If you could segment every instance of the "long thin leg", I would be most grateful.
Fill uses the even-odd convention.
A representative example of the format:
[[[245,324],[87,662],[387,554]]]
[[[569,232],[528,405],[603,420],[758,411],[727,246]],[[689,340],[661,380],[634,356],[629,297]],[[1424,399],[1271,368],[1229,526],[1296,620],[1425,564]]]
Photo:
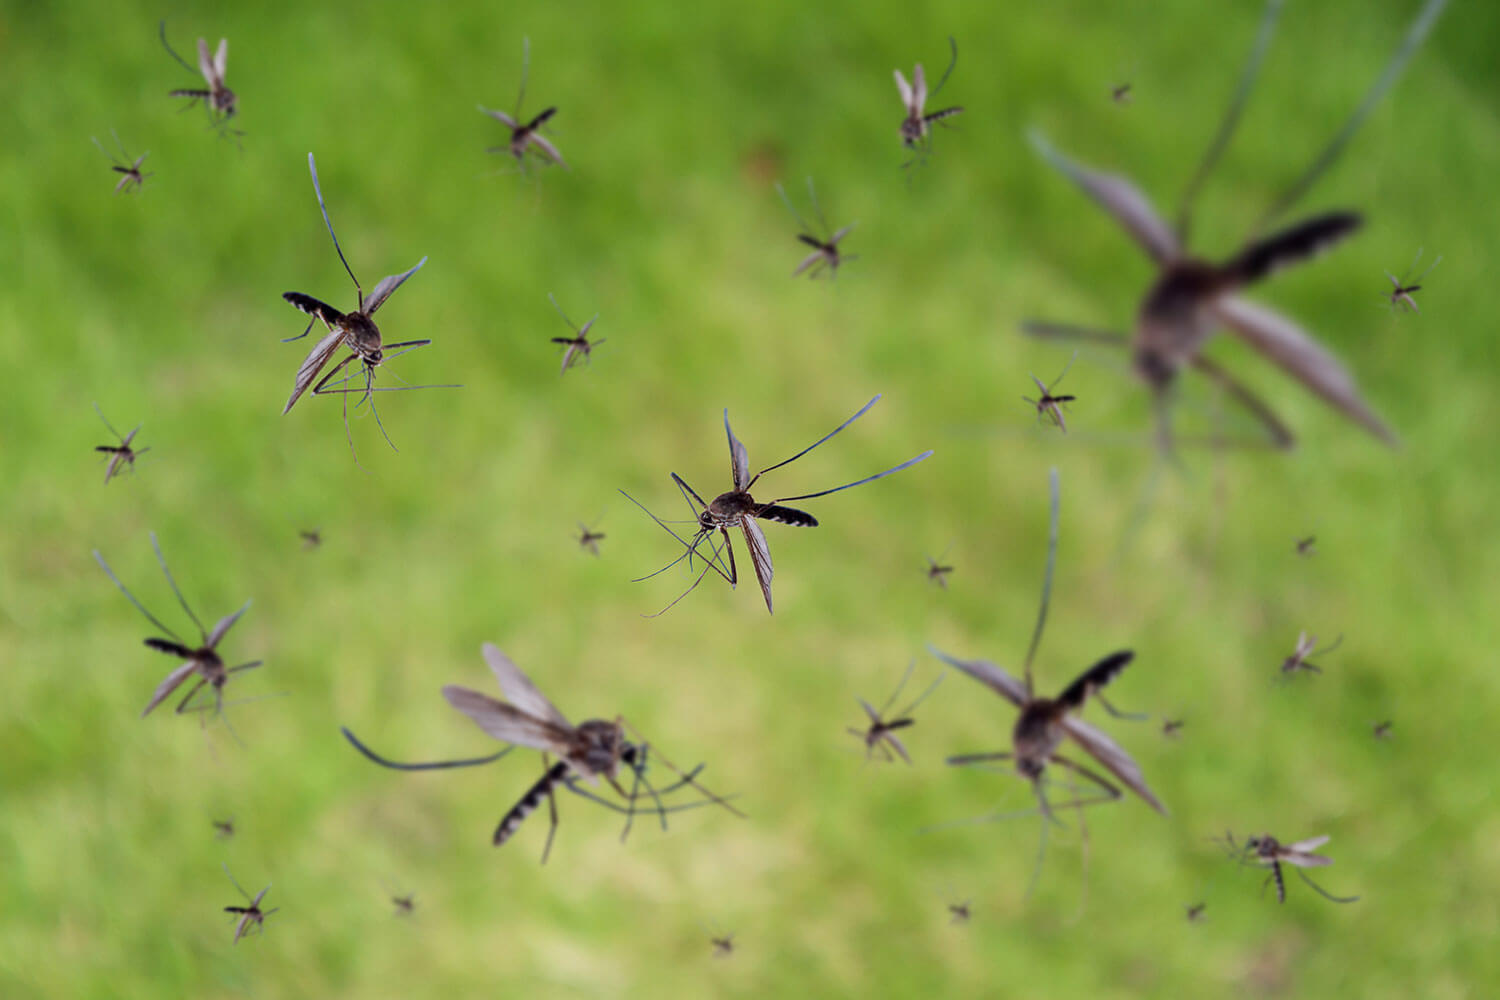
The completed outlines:
[[[1060,524],[1060,486],[1058,470],[1055,466],[1049,470],[1050,513],[1049,518],[1049,532],[1043,585],[1038,614],[1025,660],[1024,675],[1027,697],[1033,696],[1032,663],[1045,626],[1053,583]]]
[[[1331,894],[1318,885],[1298,866],[1291,866],[1302,879],[1312,888],[1321,895],[1331,901],[1338,903],[1351,903],[1359,900],[1360,896],[1346,897],[1339,897]]]
[[[160,566],[181,606],[198,627],[202,639],[206,644],[208,636],[201,622],[189,606],[168,567],[155,533],[151,531],[150,538]]]
[[[540,863],[545,865],[550,855],[550,851],[559,825],[559,817],[554,788],[549,784],[546,790],[549,806],[549,828]],[[548,754],[543,753],[544,773],[550,770]]]
[[[508,746],[494,754],[479,758],[421,763],[402,763],[389,760],[377,754],[356,738],[352,732],[345,727],[340,727],[340,731],[353,747],[368,759],[381,766],[392,769],[414,771],[448,769],[488,764],[500,759],[512,751],[515,746]]]
[[[163,624],[145,608],[123,584],[113,572],[98,550],[93,550],[94,557],[108,577],[136,608],[155,626],[163,632],[182,643],[182,638],[174,631]]]

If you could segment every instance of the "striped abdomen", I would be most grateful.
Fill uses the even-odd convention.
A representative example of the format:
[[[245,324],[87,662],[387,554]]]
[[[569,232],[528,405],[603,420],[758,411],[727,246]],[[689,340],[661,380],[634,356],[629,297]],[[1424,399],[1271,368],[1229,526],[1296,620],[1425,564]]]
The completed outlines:
[[[569,765],[564,761],[560,761],[555,764],[535,783],[506,815],[496,829],[493,838],[493,844],[498,847],[511,837],[524,821],[540,804],[543,798],[550,793],[554,785],[563,780],[569,769]]]

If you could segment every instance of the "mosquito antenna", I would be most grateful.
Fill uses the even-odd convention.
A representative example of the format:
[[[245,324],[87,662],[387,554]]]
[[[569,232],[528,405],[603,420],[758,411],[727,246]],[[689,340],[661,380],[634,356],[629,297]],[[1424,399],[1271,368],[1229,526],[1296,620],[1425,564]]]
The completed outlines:
[[[638,506],[661,527],[685,547],[686,551],[661,569],[640,578],[635,578],[630,582],[641,582],[661,573],[675,565],[683,559],[688,557],[689,553],[696,551],[705,533],[701,532],[695,535],[692,543],[683,538],[669,526],[627,493],[621,490],[622,495]]]
[[[1199,188],[1227,146],[1246,104],[1273,35],[1284,0],[1268,0],[1257,37],[1230,105],[1211,144],[1185,189],[1179,208],[1176,228],[1179,241],[1185,245],[1188,239],[1192,202]]]
[[[702,764],[690,772],[684,772],[678,768],[663,754],[657,749],[656,754],[661,763],[683,780],[678,784],[685,784],[690,786],[706,797],[708,803],[721,805],[740,818],[745,818],[744,814],[729,804],[728,799],[718,795],[696,781],[696,776],[702,769]],[[645,744],[644,737],[627,722],[622,722],[628,730]]]
[[[479,758],[421,763],[402,763],[389,760],[377,754],[357,739],[349,729],[341,726],[340,731],[353,747],[372,762],[390,769],[419,771],[444,769],[482,765],[490,763],[499,759],[512,751],[515,746],[508,746],[494,754]]]
[[[513,116],[519,126],[521,123],[521,117],[520,110],[524,100],[529,68],[529,36],[524,36],[523,41],[523,62],[520,86]]]
[[[956,39],[951,35],[949,36],[951,55],[949,64],[936,88],[929,92],[928,97],[929,100],[936,100],[937,96],[942,90],[956,66],[957,54]]]
[[[877,394],[856,413],[841,424],[831,432],[790,458],[758,472],[744,488],[748,490],[750,485],[767,472],[774,470],[792,462],[806,454],[831,438],[851,424],[866,412],[881,398],[881,394]]]
[[[1028,699],[1033,696],[1032,663],[1042,635],[1048,611],[1053,582],[1059,533],[1060,495],[1059,477],[1057,467],[1049,469],[1050,506],[1048,543],[1041,600],[1036,621],[1024,664],[1025,688]]]
[[[702,581],[708,570],[713,565],[707,562],[704,568],[686,590],[666,606],[656,613],[644,615],[641,617],[650,618],[658,617],[664,614],[682,600],[698,586]]]
[[[1271,207],[1256,226],[1257,231],[1292,205],[1309,189],[1322,172],[1331,165],[1374,107],[1400,76],[1410,58],[1423,43],[1427,35],[1447,4],[1447,0],[1427,0],[1405,36],[1402,43],[1360,105],[1313,164]]]
[[[1352,903],[1359,900],[1360,896],[1346,897],[1339,897],[1333,895],[1318,885],[1304,872],[1300,866],[1292,866],[1296,872],[1308,885],[1325,898],[1337,903]]]
[[[93,553],[98,563],[109,578],[141,613],[157,628],[181,642],[182,638],[173,630],[162,623],[145,608],[123,584],[113,572],[97,549]]]
[[[172,48],[168,42],[165,33],[165,18],[159,22],[159,34],[162,44],[168,53],[185,69],[191,74],[197,75],[197,71],[186,63]]]
[[[788,501],[811,499],[827,495],[868,483],[892,475],[918,463],[933,455],[934,451],[930,449],[894,467],[866,478],[837,487],[805,495],[778,498],[772,503],[780,503]]]
[[[321,210],[327,227],[341,261],[347,272],[356,286],[358,298],[358,310],[363,311],[363,298],[362,287],[354,275],[343,254],[332,225],[320,187],[313,153],[310,152],[308,157],[309,167],[318,201]]]
[[[1039,811],[1043,814],[1041,818],[1037,856],[1024,898],[1029,900],[1033,893],[1038,882],[1045,858],[1050,824],[1050,811],[1047,807],[1044,790],[1039,780],[1035,785]]]

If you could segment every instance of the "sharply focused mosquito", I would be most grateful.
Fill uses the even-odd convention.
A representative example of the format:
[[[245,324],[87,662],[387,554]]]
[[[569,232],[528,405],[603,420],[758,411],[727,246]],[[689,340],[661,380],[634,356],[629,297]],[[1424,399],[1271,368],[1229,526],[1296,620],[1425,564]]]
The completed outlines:
[[[176,706],[176,713],[205,710],[207,705],[188,708],[195,696],[207,684],[213,693],[212,709],[215,715],[222,715],[223,703],[222,691],[231,674],[259,667],[263,661],[256,660],[227,668],[216,649],[230,629],[249,608],[250,602],[218,622],[211,631],[206,630],[183,596],[168,568],[154,532],[150,536],[160,567],[179,603],[200,632],[201,644],[195,649],[149,612],[115,575],[98,550],[94,550],[93,555],[105,573],[127,598],[153,625],[171,638],[146,638],[144,644],[153,649],[176,657],[182,661],[158,686],[140,716],[145,717],[195,673],[199,679]]]
[[[177,89],[169,92],[169,96],[191,98],[188,108],[202,99],[209,112],[211,123],[216,127],[224,127],[237,112],[237,96],[225,84],[224,79],[227,67],[227,38],[221,38],[215,53],[211,56],[206,38],[200,37],[197,42],[198,62],[197,72],[201,74],[207,84],[207,89]],[[164,19],[159,25],[160,41],[170,56],[191,74],[195,71],[167,42]]]
[[[96,402],[94,408],[107,429],[118,439],[118,444],[95,446],[95,451],[109,455],[104,481],[106,485],[119,471],[123,466],[128,465],[133,473],[135,459],[150,450],[149,447],[138,449],[132,447],[133,440],[140,429],[139,424],[123,437],[109,422],[104,416]]]
[[[929,113],[925,111],[925,104],[929,96],[923,67],[920,62],[915,65],[911,84],[907,81],[899,69],[894,70],[895,83],[907,114],[900,125],[900,133],[903,145],[909,149],[917,149],[925,153],[930,141],[930,126],[960,113],[964,110],[962,106],[954,106]],[[933,100],[941,92],[956,65],[957,55],[956,40],[950,36],[951,60],[938,85],[931,93]]]
[[[569,327],[574,329],[576,336],[568,338],[558,337],[551,338],[551,343],[565,346],[560,373],[565,374],[568,369],[573,366],[580,352],[585,363],[591,359],[591,350],[605,342],[606,337],[592,342],[588,340],[588,333],[598,317],[597,313],[580,328],[575,325],[562,310],[550,292],[548,297],[554,308]]]
[[[96,137],[90,137],[93,142],[112,164],[111,170],[121,175],[113,193],[129,192],[140,189],[147,177],[154,176],[150,173],[143,173],[141,166],[143,162],[149,155],[149,151],[132,160],[124,148],[115,130],[111,129],[111,135],[120,154],[118,158],[113,154],[106,150]]]
[[[981,819],[1000,819],[1039,812],[1043,819],[1038,861],[1030,883],[1034,886],[1045,853],[1047,826],[1058,821],[1053,813],[1058,808],[1077,808],[1083,824],[1083,806],[1115,801],[1123,796],[1118,787],[1090,769],[1058,753],[1064,741],[1070,738],[1112,775],[1164,816],[1167,810],[1150,789],[1134,760],[1105,734],[1081,719],[1078,714],[1091,696],[1115,718],[1142,718],[1115,709],[1103,696],[1102,689],[1130,664],[1135,654],[1127,649],[1106,656],[1079,676],[1055,698],[1037,697],[1032,679],[1032,664],[1046,621],[1055,566],[1059,528],[1060,496],[1056,469],[1050,473],[1051,513],[1045,572],[1038,615],[1024,664],[1024,684],[990,661],[960,660],[929,646],[937,657],[984,683],[1021,710],[1012,730],[1012,751],[958,755],[948,758],[949,765],[987,764],[1010,760],[1017,772],[1032,783],[1038,807],[1016,814],[1002,814]],[[1047,765],[1055,764],[1090,783],[1100,794],[1086,797],[1070,784],[1073,798],[1059,805],[1048,801],[1045,786]]]
[[[1440,256],[1424,270],[1413,278],[1424,251],[1420,247],[1406,275],[1399,279],[1389,272],[1385,272],[1393,287],[1388,296],[1389,302],[1392,307],[1404,306],[1415,312],[1421,312],[1413,295],[1423,287],[1421,283],[1430,272],[1444,259]]]
[[[1317,650],[1317,637],[1302,631],[1292,654],[1284,659],[1281,669],[1282,675],[1289,676],[1301,671],[1321,674],[1323,669],[1309,661],[1313,655],[1330,653],[1342,644],[1342,635],[1333,644]]]
[[[627,816],[621,839],[626,839],[638,812],[658,814],[664,830],[667,814],[711,804],[721,805],[737,816],[744,814],[697,782],[702,763],[686,774],[679,772],[657,752],[655,757],[679,775],[679,781],[657,790],[645,775],[650,746],[627,741],[624,721],[587,720],[575,728],[508,657],[494,645],[486,642],[481,650],[509,703],[458,685],[446,685],[442,691],[449,704],[470,717],[486,733],[513,746],[484,758],[416,764],[397,764],[374,754],[345,728],[343,734],[357,750],[379,765],[404,770],[442,769],[490,763],[519,745],[536,749],[559,758],[504,816],[492,836],[495,847],[505,843],[545,798],[550,802],[552,820],[541,861],[547,860],[558,823],[554,790],[559,785],[586,799]],[[602,776],[628,805],[622,806],[580,787],[579,778],[596,785]],[[705,797],[699,801],[673,806],[665,805],[661,798],[683,787],[691,787]],[[616,780],[621,763],[634,774],[628,794]],[[649,796],[655,805],[638,809],[639,799]]]
[[[725,409],[724,424],[730,452],[733,488],[707,503],[676,473],[670,474],[682,494],[696,504],[697,530],[690,540],[684,538],[628,494],[624,494],[684,546],[684,553],[662,568],[633,582],[650,579],[686,558],[690,561],[695,554],[702,558],[699,546],[708,539],[712,553],[690,587],[651,618],[664,613],[689,594],[712,568],[733,587],[737,584],[737,572],[729,528],[740,527],[769,613],[773,611],[771,587],[773,568],[768,546],[758,522],[761,518],[795,526],[817,527],[818,519],[799,509],[782,506],[785,502],[816,498],[878,480],[917,464],[933,454],[930,449],[892,468],[854,482],[818,492],[780,498],[764,503],[755,501],[749,491],[762,475],[795,461],[840,432],[868,411],[882,396],[876,395],[859,411],[828,434],[790,458],[750,475],[747,451],[732,432]],[[712,538],[717,531],[724,541],[722,551]],[[721,560],[721,551],[728,552],[728,568],[726,572]]]
[[[488,153],[509,153],[524,169],[526,151],[531,150],[547,162],[551,162],[568,169],[567,165],[554,144],[541,134],[541,129],[557,112],[557,107],[549,106],[529,121],[523,120],[521,110],[524,99],[529,68],[529,37],[523,40],[523,62],[520,86],[514,112],[509,114],[479,106],[479,110],[504,124],[510,131],[508,144],[487,149]]]
[[[1177,377],[1183,367],[1192,367],[1216,383],[1264,426],[1270,438],[1254,443],[1287,449],[1295,436],[1257,396],[1202,354],[1209,337],[1225,325],[1284,371],[1382,440],[1395,443],[1393,434],[1361,397],[1354,380],[1342,364],[1309,334],[1283,315],[1239,297],[1240,293],[1281,267],[1297,263],[1335,244],[1359,228],[1363,217],[1351,211],[1323,213],[1266,236],[1262,228],[1286,212],[1331,164],[1419,46],[1446,4],[1446,0],[1427,0],[1398,49],[1364,100],[1306,172],[1271,206],[1239,251],[1217,263],[1194,257],[1187,249],[1193,198],[1228,143],[1253,86],[1283,1],[1268,0],[1258,39],[1221,126],[1184,192],[1175,226],[1168,226],[1134,184],[1122,176],[1099,172],[1070,161],[1035,134],[1032,140],[1039,153],[1109,213],[1154,260],[1159,272],[1139,308],[1134,337],[1048,322],[1024,322],[1025,332],[1043,338],[1092,340],[1133,349],[1135,372],[1154,390],[1159,437],[1164,452],[1172,447],[1168,402]]]
[[[1051,384],[1045,384],[1033,374],[1029,375],[1039,390],[1039,397],[1035,399],[1025,396],[1021,398],[1035,409],[1038,422],[1049,418],[1063,433],[1067,432],[1063,408],[1065,404],[1077,400],[1075,395],[1055,395],[1053,391],[1066,375],[1077,355],[1076,350],[1063,370]]]
[[[375,369],[388,360],[431,343],[430,338],[385,345],[373,316],[395,290],[426,264],[426,256],[407,272],[382,278],[367,300],[341,250],[322,196],[313,153],[308,154],[308,164],[319,206],[339,258],[356,287],[358,302],[356,310],[344,313],[314,297],[298,292],[283,292],[283,300],[313,317],[304,333],[282,342],[295,341],[308,335],[314,322],[321,320],[328,332],[305,357],[296,376],[293,391],[283,409],[285,415],[310,387],[313,394],[340,394],[344,401],[344,421],[351,452],[355,449],[348,421],[348,393],[360,393],[360,403],[368,400],[382,435],[395,451],[395,446],[383,428],[374,401],[373,393],[458,386],[418,386],[376,387],[373,383]],[[364,384],[363,388],[325,388],[341,370],[357,359],[363,364]],[[351,352],[318,380],[319,375],[342,345]],[[334,386],[342,385],[352,377],[347,375]]]
[[[912,702],[889,719],[885,717],[909,679],[915,667],[915,661],[911,662],[895,690],[887,701],[878,711],[862,698],[857,699],[870,720],[867,729],[848,728],[848,732],[863,742],[866,749],[866,760],[872,759],[877,749],[883,754],[886,761],[894,762],[893,752],[910,765],[911,760],[901,740],[895,734],[895,730],[912,726],[916,720],[910,715],[938,686],[947,674],[941,674]]]
[[[858,259],[858,255],[843,255],[837,245],[858,223],[853,222],[834,232],[829,227],[817,199],[813,182],[810,176],[806,179],[810,201],[818,223],[816,228],[808,224],[796,209],[780,183],[775,185],[784,203],[802,231],[795,238],[813,249],[792,272],[793,278],[807,272],[809,277],[815,279],[826,273],[830,279],[835,278],[840,264]]]
[[[590,527],[578,522],[580,534],[576,537],[581,549],[586,550],[596,557],[599,555],[598,543],[606,537],[605,533],[593,531]]]
[[[234,939],[235,945],[244,936],[250,933],[258,933],[263,931],[263,922],[266,917],[278,911],[279,907],[263,911],[260,907],[260,903],[271,887],[270,883],[252,899],[239,884],[225,864],[223,867],[226,874],[247,902],[246,906],[225,906],[224,911],[238,916]]]
[[[1301,869],[1309,867],[1323,867],[1333,864],[1330,858],[1312,852],[1330,840],[1329,836],[1325,835],[1289,844],[1283,844],[1269,834],[1249,837],[1243,845],[1237,844],[1231,832],[1224,839],[1227,849],[1242,863],[1252,863],[1271,868],[1266,880],[1267,885],[1275,883],[1278,903],[1284,903],[1286,896],[1282,864],[1292,866],[1296,872],[1308,885],[1325,898],[1337,903],[1355,903],[1360,897],[1340,897],[1332,895],[1314,882]]]

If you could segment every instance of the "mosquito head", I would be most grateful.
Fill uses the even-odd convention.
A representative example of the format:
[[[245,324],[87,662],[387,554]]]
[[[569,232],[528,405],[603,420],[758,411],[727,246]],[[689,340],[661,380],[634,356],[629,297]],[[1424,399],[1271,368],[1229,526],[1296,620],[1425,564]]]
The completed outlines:
[[[620,721],[589,720],[580,725],[577,731],[572,763],[587,776],[603,774],[613,778],[619,761],[629,752],[631,757],[635,756],[634,747],[625,740]]]
[[[214,90],[211,96],[212,105],[215,111],[227,119],[232,117],[236,114],[237,106],[237,97],[234,92],[225,87],[220,86]]]

